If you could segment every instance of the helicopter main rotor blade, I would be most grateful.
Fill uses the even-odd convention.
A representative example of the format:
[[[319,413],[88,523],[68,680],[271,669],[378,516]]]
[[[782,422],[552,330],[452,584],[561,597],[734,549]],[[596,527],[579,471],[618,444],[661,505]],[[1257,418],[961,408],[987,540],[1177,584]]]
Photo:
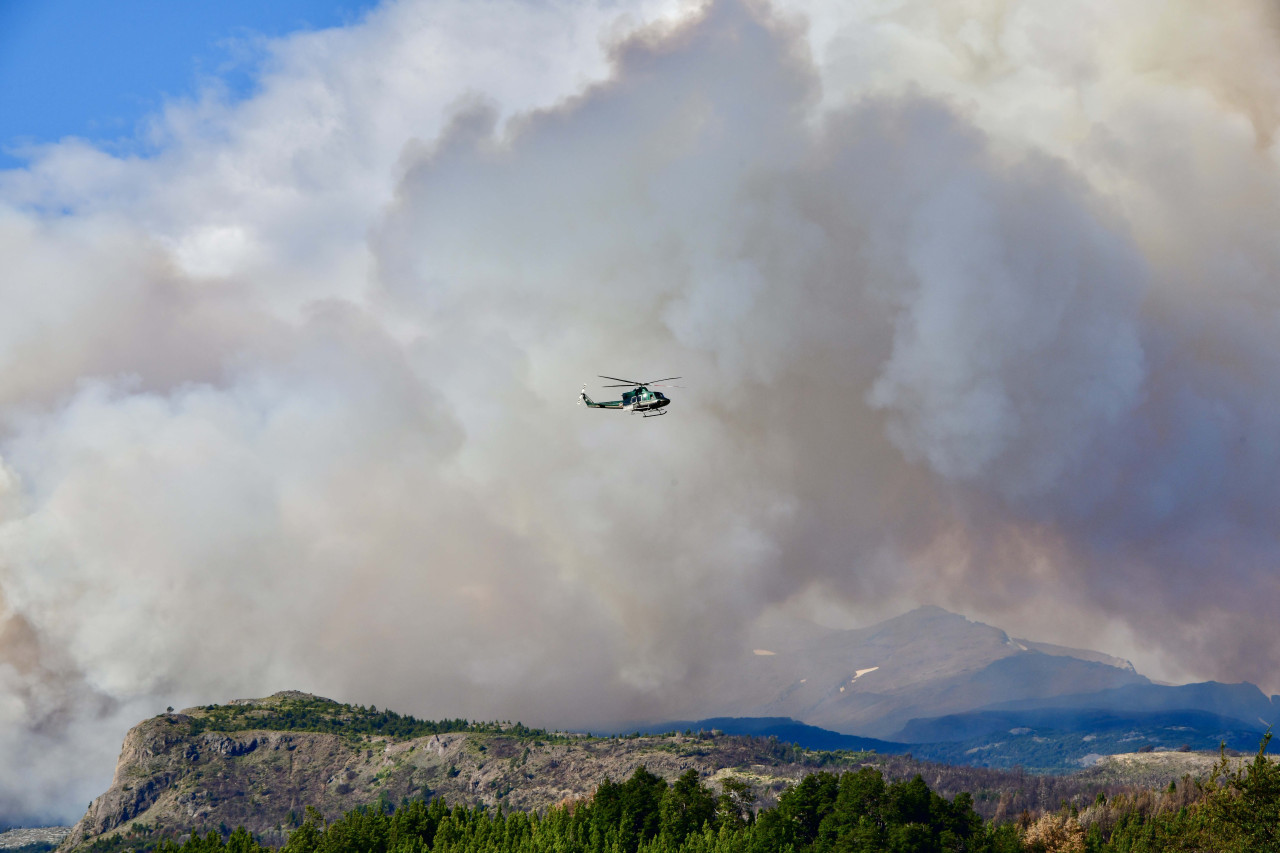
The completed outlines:
[[[651,385],[669,381],[682,378],[678,376],[676,377],[668,377],[663,379],[655,380],[647,382],[641,384],[647,385]]]
[[[605,378],[624,383],[628,385],[643,385],[643,382],[638,382],[621,378],[601,375],[597,375],[601,378]],[[618,386],[609,386],[613,388]]]
[[[641,383],[626,383],[628,384],[614,385],[610,385],[600,386],[603,388],[626,387],[641,387]]]

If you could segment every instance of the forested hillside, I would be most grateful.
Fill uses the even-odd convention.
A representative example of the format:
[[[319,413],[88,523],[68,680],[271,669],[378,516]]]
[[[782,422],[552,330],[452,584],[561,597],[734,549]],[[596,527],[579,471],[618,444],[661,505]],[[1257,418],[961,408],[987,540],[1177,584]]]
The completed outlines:
[[[722,780],[718,794],[691,769],[670,783],[641,766],[624,782],[603,781],[589,798],[569,801],[537,813],[446,804],[442,799],[403,801],[397,807],[385,802],[347,812],[331,822],[311,808],[283,846],[284,853],[682,853],[837,853],[944,853],[1084,853],[1141,853],[1161,851],[1198,851],[1218,853],[1266,853],[1280,849],[1280,767],[1265,757],[1265,741],[1253,763],[1232,772],[1225,757],[1210,781],[1175,783],[1163,792],[1099,799],[1087,809],[1067,808],[1038,816],[1026,813],[1013,823],[984,822],[966,793],[949,800],[932,791],[921,777],[889,783],[876,768],[811,774],[782,794],[775,806],[755,812],[750,784],[731,777]],[[182,844],[152,836],[152,827],[136,825],[130,833],[92,844],[91,853],[145,850],[162,853],[269,853],[243,826],[230,833],[193,834]]]
[[[808,750],[774,740],[703,731],[603,738],[530,729],[520,724],[428,721],[297,693],[158,715],[128,733],[111,788],[95,801],[64,843],[64,849],[174,853],[252,852],[261,847],[304,853],[492,850],[624,853],[628,851],[981,850],[1263,850],[1249,817],[1276,814],[1276,767],[1262,756],[1247,764],[1223,758],[1202,781],[1174,772],[1181,765],[1204,777],[1204,758],[1172,752],[1135,764],[1143,775],[1115,764],[1068,777],[924,763],[907,755]],[[1168,847],[1174,838],[1208,838],[1201,847]],[[1237,837],[1250,839],[1251,847],[1220,846]]]

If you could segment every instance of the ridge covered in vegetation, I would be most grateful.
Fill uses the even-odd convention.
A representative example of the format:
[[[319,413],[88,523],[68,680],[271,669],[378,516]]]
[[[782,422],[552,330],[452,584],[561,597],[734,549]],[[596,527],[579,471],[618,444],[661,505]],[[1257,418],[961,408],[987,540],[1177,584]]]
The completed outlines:
[[[257,730],[324,733],[355,737],[374,736],[405,740],[447,733],[498,733],[521,739],[553,740],[558,736],[543,729],[534,729],[517,722],[477,722],[464,719],[424,720],[371,706],[345,704],[299,692],[286,691],[261,700],[249,700],[223,705],[208,705],[184,711],[188,732],[193,737],[207,731],[229,733]]]
[[[965,792],[948,801],[931,790],[921,777],[889,783],[877,768],[866,767],[841,773],[817,771],[784,792],[774,807],[754,811],[751,785],[731,776],[723,780],[717,796],[691,768],[671,784],[640,766],[626,782],[602,781],[592,797],[564,802],[541,813],[447,805],[442,799],[402,801],[398,807],[386,801],[349,811],[331,823],[310,807],[283,844],[283,853],[612,853],[939,853],[1152,853],[1163,850],[1187,853],[1265,853],[1280,850],[1280,765],[1266,757],[1268,734],[1253,761],[1233,770],[1225,754],[1208,781],[1186,779],[1165,791],[1100,799],[1088,809],[1067,808],[1038,816],[1025,813],[1015,822],[984,821]],[[93,843],[91,853],[120,853],[125,850],[159,853],[270,853],[246,830],[194,833],[181,845],[168,838],[153,838],[150,828],[136,825],[130,833]]]

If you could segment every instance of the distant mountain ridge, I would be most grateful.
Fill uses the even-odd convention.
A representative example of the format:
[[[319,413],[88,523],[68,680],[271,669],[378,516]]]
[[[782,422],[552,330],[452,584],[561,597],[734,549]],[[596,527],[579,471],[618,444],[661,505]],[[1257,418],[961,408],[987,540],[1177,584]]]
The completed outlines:
[[[1002,630],[935,607],[922,607],[869,627],[847,631],[812,627],[771,638],[723,674],[715,692],[728,698],[709,710],[698,723],[707,726],[713,717],[733,721],[718,727],[735,732],[757,730],[806,744],[827,743],[833,748],[870,748],[885,752],[908,750],[914,755],[943,761],[1009,767],[1021,765],[1060,772],[1103,755],[1140,749],[1216,749],[1220,743],[1242,751],[1256,749],[1258,738],[1280,715],[1280,697],[1269,697],[1253,684],[1157,685],[1136,671],[1129,661],[1109,654],[1012,637]],[[840,735],[856,738],[838,747]]]
[[[1247,755],[1258,748],[1261,732],[1234,719],[1199,711],[1120,712],[1072,709],[1050,709],[1023,711],[981,711],[910,721],[900,734],[899,742],[845,735],[785,718],[712,718],[696,721],[671,721],[637,729],[642,734],[660,734],[674,731],[711,732],[772,738],[812,750],[873,751],[882,755],[901,755],[953,765],[1011,769],[1020,768],[1039,773],[1071,773],[1096,764],[1106,756],[1142,752],[1197,752],[1202,756],[1215,754],[1221,745]]]
[[[617,730],[614,734],[628,735],[633,732],[646,735],[659,735],[671,732],[721,732],[731,735],[771,738],[812,750],[827,750],[872,751],[883,754],[901,754],[910,750],[909,744],[843,734],[782,717],[720,717],[691,721],[671,721]]]
[[[1014,642],[1029,651],[1034,651],[1053,656],[1072,657],[1082,660],[1105,664],[1132,672],[1136,672],[1132,663],[1125,659],[1102,652],[1068,647],[1020,638],[1014,638]]]
[[[715,693],[729,698],[701,716],[786,717],[847,734],[891,740],[906,719],[963,712],[1002,702],[1042,699],[1150,683],[1125,660],[1099,652],[1017,640],[998,628],[973,621],[935,606],[925,606],[864,629],[815,631],[793,646],[756,649],[723,675]]]
[[[1215,749],[1223,739],[1247,730],[1240,720],[1198,710],[1136,711],[1123,712],[1093,708],[1082,709],[1053,707],[1033,710],[982,710],[960,714],[910,720],[900,731],[899,735],[905,743],[926,744],[954,741],[966,741],[1014,732],[1019,729],[1094,734],[1118,730],[1166,730],[1177,733],[1171,740],[1187,742],[1196,749]],[[1209,742],[1189,743],[1209,737]]]
[[[1115,689],[1053,697],[1051,701],[1043,699],[1013,700],[990,706],[994,709],[1025,710],[1044,707],[1105,709],[1116,711],[1150,711],[1199,710],[1269,727],[1280,721],[1280,696],[1267,696],[1255,685],[1245,682],[1230,684],[1211,681],[1182,685],[1129,685]]]

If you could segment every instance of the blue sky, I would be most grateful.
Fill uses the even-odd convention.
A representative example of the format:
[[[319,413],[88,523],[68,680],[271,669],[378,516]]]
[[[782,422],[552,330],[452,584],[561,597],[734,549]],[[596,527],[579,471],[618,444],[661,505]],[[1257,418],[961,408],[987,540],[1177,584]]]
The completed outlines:
[[[252,89],[252,62],[234,48],[259,36],[280,36],[300,29],[320,29],[354,22],[377,3],[372,0],[227,0],[193,3],[170,0],[0,0],[0,168],[11,168],[24,162],[12,152],[22,144],[51,142],[70,135],[128,149],[141,120],[161,108],[166,99],[192,94],[203,77],[221,76],[233,92],[243,95]]]

